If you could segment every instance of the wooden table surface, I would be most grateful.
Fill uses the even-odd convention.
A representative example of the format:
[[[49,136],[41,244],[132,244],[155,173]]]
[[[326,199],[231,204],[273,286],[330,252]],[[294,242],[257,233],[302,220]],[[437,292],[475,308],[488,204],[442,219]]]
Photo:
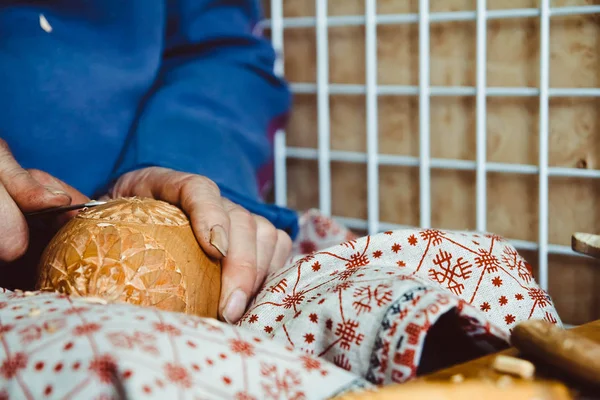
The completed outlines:
[[[421,377],[414,381],[446,381],[458,376],[465,379],[482,378],[488,378],[496,380],[503,375],[493,370],[491,366],[496,356],[502,354],[531,360],[536,366],[535,380],[539,381],[548,380],[558,380],[568,386],[578,398],[593,399],[600,399],[600,394],[598,389],[586,389],[576,382],[566,379],[563,375],[519,354],[519,351],[514,348],[510,348],[501,352],[489,355],[461,364],[456,365]],[[600,319],[580,326],[570,328],[575,332],[596,342],[600,343]]]

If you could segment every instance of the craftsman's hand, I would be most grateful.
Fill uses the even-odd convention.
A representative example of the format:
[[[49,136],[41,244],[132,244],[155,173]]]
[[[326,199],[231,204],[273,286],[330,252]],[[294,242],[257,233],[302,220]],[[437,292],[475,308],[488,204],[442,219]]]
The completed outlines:
[[[266,219],[251,213],[221,196],[218,186],[206,177],[155,167],[151,167],[130,172],[119,178],[109,194],[111,198],[134,196],[155,198],[181,207],[189,217],[196,237],[203,250],[211,256],[222,260],[222,287],[219,308],[220,317],[230,323],[235,323],[241,318],[250,299],[256,292],[262,283],[268,271],[279,268],[284,264],[291,250],[291,240],[285,232],[278,230]]]
[[[26,170],[21,167],[13,156],[6,142],[0,138],[0,261],[7,262],[14,261],[23,255],[27,250],[29,241],[29,229],[23,213],[35,211],[58,206],[69,205],[73,201],[88,201],[86,197],[73,188],[48,174],[38,170]]]

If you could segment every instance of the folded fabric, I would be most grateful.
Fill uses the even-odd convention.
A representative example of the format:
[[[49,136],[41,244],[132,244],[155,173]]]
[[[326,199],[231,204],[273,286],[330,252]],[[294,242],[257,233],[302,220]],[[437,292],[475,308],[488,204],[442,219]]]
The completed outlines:
[[[0,399],[239,399],[324,399],[349,389],[366,386],[361,379],[327,362],[293,349],[289,346],[276,345],[243,329],[213,320],[122,304],[105,304],[86,298],[73,298],[51,293],[20,293],[0,292],[1,321],[0,326],[0,341],[3,349],[0,359]]]
[[[294,255],[283,269],[272,272],[237,327],[209,319],[122,304],[107,304],[97,299],[72,297],[51,293],[0,292],[0,399],[139,399],[326,399],[350,390],[410,380],[421,373],[506,346],[511,328],[523,319],[540,318],[562,324],[548,295],[534,282],[529,265],[509,243],[496,235],[426,229],[402,230],[358,238],[346,228],[312,210],[300,218],[300,232],[294,244]]]
[[[512,245],[497,235],[427,229],[408,229],[357,238],[346,228],[312,210],[302,217],[300,233],[294,248],[297,255],[287,267],[270,275],[239,325],[329,361],[376,384],[400,383],[415,377],[420,366],[425,370],[448,363],[462,361],[461,353],[483,354],[507,346],[511,328],[522,321],[536,317],[561,324],[550,297],[533,279],[531,268]],[[429,359],[422,358],[427,336],[438,321],[448,335],[436,334]]]

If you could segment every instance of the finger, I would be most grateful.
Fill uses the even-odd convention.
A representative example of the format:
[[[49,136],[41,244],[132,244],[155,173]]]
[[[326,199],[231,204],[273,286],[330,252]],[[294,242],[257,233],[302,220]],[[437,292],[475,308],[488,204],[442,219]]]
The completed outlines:
[[[35,169],[28,169],[27,171],[31,177],[41,184],[47,187],[52,187],[65,192],[70,196],[73,204],[77,204],[89,202],[90,198],[79,191],[70,185],[44,171],[39,170]]]
[[[270,267],[268,273],[276,271],[282,268],[288,260],[291,254],[293,245],[292,241],[289,235],[285,232],[281,230],[277,230],[277,244],[275,248]]]
[[[257,274],[252,293],[255,294],[259,287],[263,282],[270,268],[278,237],[277,230],[265,217],[255,215],[254,218],[257,226],[256,231],[257,249],[256,256]]]
[[[30,211],[35,211],[46,208],[70,204],[71,199],[67,193],[59,187],[50,186],[46,187],[38,182],[25,170],[21,167],[13,157],[6,142],[0,139],[0,180],[8,193],[20,209],[25,212]]]
[[[13,261],[21,257],[26,251],[28,246],[29,234],[26,222],[19,208],[5,188],[0,184],[0,221],[2,221],[0,228],[1,235],[0,246],[0,260],[7,262]]]
[[[79,204],[89,202],[90,198],[68,184],[44,171],[33,169],[28,169],[27,172],[39,183],[47,187],[55,187],[65,191],[71,199],[71,204]],[[61,227],[78,214],[80,210],[72,211],[61,213],[52,218],[52,226],[56,229]]]
[[[219,188],[214,182],[207,178],[197,175],[183,173],[163,168],[145,168],[147,169],[132,172],[123,176],[112,190],[111,197],[128,196],[139,196],[156,198],[180,206],[190,219],[193,230],[200,245],[210,256],[220,259],[227,256],[230,245],[229,231],[230,227],[229,214],[224,210]]]
[[[244,313],[255,283],[257,272],[256,268],[257,256],[257,250],[256,223],[251,213],[241,207],[234,205],[228,201],[224,200],[225,206],[229,213],[231,223],[230,228],[230,248],[227,256],[222,263],[222,289],[220,303],[220,314],[225,321],[232,324],[238,321]]]

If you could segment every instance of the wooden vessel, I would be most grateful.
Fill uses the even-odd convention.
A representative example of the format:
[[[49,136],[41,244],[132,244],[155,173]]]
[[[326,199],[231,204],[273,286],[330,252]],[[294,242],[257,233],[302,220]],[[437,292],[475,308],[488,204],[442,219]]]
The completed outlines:
[[[106,204],[82,211],[57,233],[44,251],[40,262],[37,289],[45,291],[55,291],[74,296],[88,296],[101,298],[109,302],[121,302],[196,315],[216,318],[221,284],[221,268],[219,262],[208,257],[199,246],[187,217],[180,209],[163,201],[135,197],[112,200]]]

